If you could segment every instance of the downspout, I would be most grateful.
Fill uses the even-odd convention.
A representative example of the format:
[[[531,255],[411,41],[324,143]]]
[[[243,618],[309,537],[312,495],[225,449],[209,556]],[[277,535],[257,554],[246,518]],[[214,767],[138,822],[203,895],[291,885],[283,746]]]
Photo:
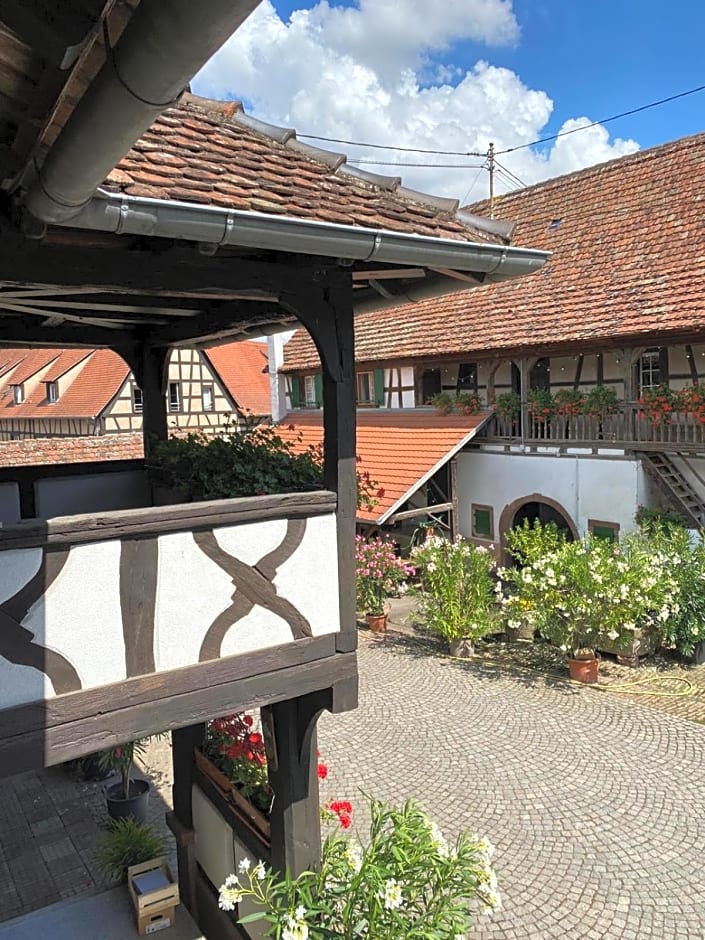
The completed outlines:
[[[252,12],[261,0],[142,0],[114,49],[109,50],[109,37],[106,32],[107,57],[104,64],[72,113],[27,192],[25,204],[31,215],[45,223],[57,223],[71,218],[89,201],[110,171],[165,108],[172,104],[195,74]]]

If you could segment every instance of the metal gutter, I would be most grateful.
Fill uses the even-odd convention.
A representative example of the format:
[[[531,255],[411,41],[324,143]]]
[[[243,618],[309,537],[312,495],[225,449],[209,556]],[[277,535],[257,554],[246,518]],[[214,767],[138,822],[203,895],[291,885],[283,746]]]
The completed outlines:
[[[423,267],[437,267],[476,273],[482,277],[482,283],[490,283],[531,273],[544,266],[550,252],[489,243],[477,243],[266,214],[256,212],[100,192],[68,220],[59,223],[70,227],[120,234],[133,234],[193,241],[210,246],[237,246],[329,257],[348,262],[365,261]],[[424,297],[424,289],[411,288],[394,302],[403,303]],[[437,281],[434,286],[427,284],[425,297],[443,293]],[[463,289],[459,281],[447,278],[453,285],[448,289],[456,292]]]
[[[69,218],[91,199],[96,189],[122,157],[165,108],[172,104],[194,75],[254,10],[261,0],[142,0],[113,50],[105,24],[106,61],[83,95],[49,152],[38,174],[31,183],[25,198],[25,205],[31,215],[45,223],[57,223]]]

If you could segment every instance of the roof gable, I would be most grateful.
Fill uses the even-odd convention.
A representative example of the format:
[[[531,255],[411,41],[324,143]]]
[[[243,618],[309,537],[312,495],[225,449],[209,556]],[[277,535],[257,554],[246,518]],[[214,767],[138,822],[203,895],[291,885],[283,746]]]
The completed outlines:
[[[259,416],[269,415],[271,411],[267,347],[262,343],[250,341],[219,345],[203,351],[227,390],[240,410]]]

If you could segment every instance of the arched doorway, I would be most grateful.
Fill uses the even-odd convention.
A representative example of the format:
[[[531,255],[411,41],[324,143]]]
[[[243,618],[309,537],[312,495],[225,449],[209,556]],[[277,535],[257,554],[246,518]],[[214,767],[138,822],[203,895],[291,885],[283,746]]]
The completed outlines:
[[[521,525],[525,518],[530,522],[538,520],[543,524],[552,522],[565,533],[567,540],[572,541],[578,538],[577,528],[567,511],[558,502],[540,494],[535,493],[520,498],[507,505],[501,513],[499,530],[501,539],[502,556],[502,564],[507,565],[512,564],[512,559],[507,550],[506,543],[506,533],[516,525]]]

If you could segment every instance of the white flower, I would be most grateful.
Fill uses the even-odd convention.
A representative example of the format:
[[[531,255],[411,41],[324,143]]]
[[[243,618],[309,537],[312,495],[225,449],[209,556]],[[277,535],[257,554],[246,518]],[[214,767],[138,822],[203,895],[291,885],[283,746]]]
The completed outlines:
[[[239,862],[238,868],[239,873],[245,873],[250,870],[251,864],[249,858],[245,857]]]
[[[355,873],[359,872],[362,866],[363,856],[361,845],[353,842],[349,842],[346,848],[345,853],[346,860]]]
[[[308,940],[309,932],[308,927],[303,919],[306,910],[301,906],[296,909],[296,916],[286,915],[283,922],[284,926],[281,935],[281,940]],[[301,911],[301,916],[298,915]]]
[[[615,640],[619,637],[619,633],[616,630],[612,629],[607,633],[607,637],[611,640]]]
[[[222,910],[229,911],[235,910],[236,905],[241,901],[243,894],[236,875],[230,874],[226,879],[219,892],[219,906]]]
[[[261,881],[266,877],[266,873],[264,865],[260,859],[257,864],[253,870],[253,876]]]
[[[295,918],[301,922],[304,918],[306,913],[306,909],[303,905],[299,905],[295,911]]]
[[[484,855],[488,862],[491,860],[495,852],[495,848],[487,837],[483,837],[478,843],[478,848],[480,852]]]
[[[426,570],[429,572],[434,572],[436,569],[436,564],[433,562],[429,562],[426,566]]]
[[[379,891],[378,896],[383,899],[385,909],[392,910],[399,908],[402,904],[404,900],[401,889],[396,880],[392,878],[387,880],[385,884],[384,889]]]

